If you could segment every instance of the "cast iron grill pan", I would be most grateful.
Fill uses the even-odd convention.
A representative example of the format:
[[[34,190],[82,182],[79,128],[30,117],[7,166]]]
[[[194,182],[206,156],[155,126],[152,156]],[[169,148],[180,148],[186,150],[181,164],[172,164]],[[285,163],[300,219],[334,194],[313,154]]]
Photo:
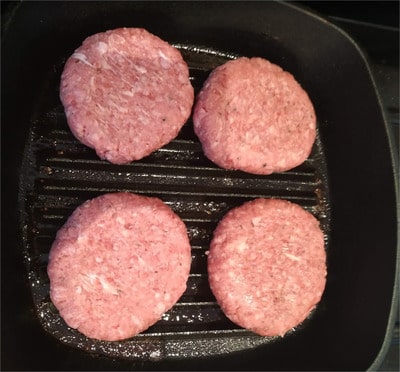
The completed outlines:
[[[119,166],[100,160],[92,150],[79,143],[70,132],[59,97],[59,80],[66,58],[58,62],[49,72],[33,117],[22,168],[20,197],[24,240],[24,253],[37,317],[46,331],[61,342],[70,346],[106,356],[144,361],[161,359],[217,355],[251,348],[272,342],[279,342],[280,338],[260,337],[235,325],[226,318],[216,302],[208,284],[206,254],[214,230],[218,222],[231,208],[258,197],[282,198],[299,204],[315,215],[321,223],[327,246],[329,231],[329,204],[326,166],[319,134],[311,155],[301,166],[286,172],[265,176],[253,175],[238,171],[227,171],[216,166],[204,156],[190,118],[175,140],[142,160]],[[192,247],[192,264],[187,289],[176,305],[158,322],[140,335],[120,342],[109,342],[90,339],[66,325],[51,302],[49,295],[49,280],[47,273],[48,254],[57,231],[64,223],[73,210],[85,201],[102,194],[120,191],[126,191],[160,198],[170,206],[185,222]],[[191,83],[197,93],[213,68],[238,55],[187,44],[174,45],[179,48],[189,66]],[[289,337],[307,327],[316,313],[324,311],[324,297],[321,302],[304,322],[284,337]]]

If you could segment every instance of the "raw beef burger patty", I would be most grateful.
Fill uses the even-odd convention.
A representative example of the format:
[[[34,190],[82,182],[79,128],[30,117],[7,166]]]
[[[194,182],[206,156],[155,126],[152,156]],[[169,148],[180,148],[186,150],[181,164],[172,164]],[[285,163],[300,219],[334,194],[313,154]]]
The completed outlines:
[[[262,58],[248,58],[242,57],[219,66],[212,72],[198,95],[193,114],[194,129],[201,142],[205,155],[216,164],[225,169],[235,169],[256,174],[268,174],[288,170],[304,162],[310,154],[316,135],[316,118],[313,106],[307,94],[290,73]]]
[[[141,28],[121,28],[96,34],[87,38],[66,62],[61,78],[60,97],[65,109],[68,124],[73,134],[84,144],[95,149],[99,157],[116,164],[124,164],[144,157],[174,139],[190,115],[194,97],[194,92],[190,82],[188,68],[178,50],[156,36]]]
[[[286,201],[274,199],[256,199],[229,211],[217,226],[212,240],[208,257],[208,269],[210,286],[225,315],[235,323],[262,336],[281,336],[304,320],[319,301],[324,290],[326,278],[326,258],[323,235],[317,220],[300,206]]]
[[[159,199],[124,193],[106,194],[86,202],[76,209],[58,233],[50,251],[48,270],[50,281],[50,297],[61,316],[70,327],[75,328],[90,338],[113,341],[131,337],[146,329],[160,319],[163,313],[172,307],[185,291],[191,263],[191,248],[184,223],[172,210]]]

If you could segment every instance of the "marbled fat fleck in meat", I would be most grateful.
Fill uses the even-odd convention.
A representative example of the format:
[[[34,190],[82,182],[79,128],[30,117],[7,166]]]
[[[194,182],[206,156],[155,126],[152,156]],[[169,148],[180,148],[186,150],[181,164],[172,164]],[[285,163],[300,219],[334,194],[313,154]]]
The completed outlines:
[[[116,164],[124,164],[144,157],[174,139],[190,115],[195,93],[189,79],[188,67],[178,50],[156,36],[141,28],[120,28],[89,36],[83,43],[70,57],[65,64],[61,79],[60,97],[64,107],[69,127],[77,139],[89,147],[94,148],[99,157]]]
[[[256,174],[268,174],[285,171],[295,167],[304,162],[310,154],[316,135],[316,118],[313,106],[307,94],[290,73],[262,58],[250,58],[242,57],[219,66],[209,76],[197,97],[193,113],[194,130],[201,142],[205,155],[216,164],[223,168],[243,171]]]
[[[208,258],[208,269],[210,286],[219,304],[227,317],[240,326],[263,336],[283,336],[287,331],[301,323],[320,300],[325,287],[326,277],[326,257],[323,234],[315,217],[298,205],[287,201],[275,199],[255,199],[229,211],[216,228],[210,247]]]
[[[90,338],[113,341],[131,337],[143,331],[160,319],[163,313],[172,307],[185,291],[191,263],[191,249],[185,225],[179,217],[165,204],[159,199],[127,193],[106,194],[86,202],[76,209],[58,233],[50,251],[48,270],[50,281],[50,297],[61,316],[70,327],[75,328]]]

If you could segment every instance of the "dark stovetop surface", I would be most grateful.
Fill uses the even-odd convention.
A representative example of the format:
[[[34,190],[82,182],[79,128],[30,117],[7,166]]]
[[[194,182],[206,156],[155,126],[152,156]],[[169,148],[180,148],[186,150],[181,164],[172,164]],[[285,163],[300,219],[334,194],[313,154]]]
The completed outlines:
[[[400,134],[399,111],[399,5],[397,1],[366,2],[341,2],[331,1],[327,2],[311,1],[304,1],[303,4],[327,17],[332,22],[348,33],[358,44],[363,50],[369,62],[376,85],[378,89],[391,136],[391,140],[396,163],[396,169],[399,170],[399,140]],[[399,311],[397,317],[391,343],[386,356],[378,371],[399,371]]]

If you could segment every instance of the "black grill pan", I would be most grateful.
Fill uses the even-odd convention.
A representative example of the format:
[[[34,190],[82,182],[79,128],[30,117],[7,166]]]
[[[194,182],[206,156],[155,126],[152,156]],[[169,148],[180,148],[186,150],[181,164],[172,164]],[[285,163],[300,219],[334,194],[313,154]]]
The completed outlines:
[[[76,141],[68,128],[62,105],[58,103],[49,105],[59,93],[59,79],[65,60],[57,64],[53,74],[48,77],[47,88],[42,91],[44,106],[37,109],[41,116],[33,123],[22,171],[20,199],[21,203],[25,260],[28,265],[29,277],[37,314],[44,328],[57,339],[69,345],[115,357],[144,360],[223,354],[246,349],[269,342],[274,339],[259,337],[235,326],[224,316],[210,291],[207,276],[206,253],[215,225],[229,209],[251,199],[262,197],[284,198],[300,204],[310,211],[320,220],[327,238],[329,223],[326,170],[320,139],[316,141],[312,155],[304,164],[291,171],[266,177],[253,175],[242,172],[227,171],[217,167],[205,158],[198,140],[193,131],[192,120],[187,121],[178,138],[146,158],[123,166],[116,166],[98,159],[94,152]],[[46,272],[49,249],[57,231],[76,207],[86,200],[107,192],[123,191],[156,196],[170,205],[186,224],[192,247],[192,266],[187,290],[175,307],[164,315],[163,319],[141,335],[120,343],[93,341],[67,327],[57,313],[49,298],[49,286]],[[192,84],[197,92],[212,69],[230,58],[223,53],[190,45],[177,45],[189,66]],[[207,338],[207,347],[192,347],[203,342]]]
[[[13,99],[23,98],[19,105],[25,109],[17,117],[18,128],[11,138],[22,147],[13,162],[19,171],[18,199],[14,198],[19,226],[11,248],[17,251],[14,257],[22,277],[14,285],[16,290],[20,284],[23,300],[16,306],[18,331],[13,345],[30,357],[26,361],[17,360],[18,350],[10,353],[9,366],[21,369],[293,369],[365,369],[376,363],[390,325],[396,273],[396,216],[393,169],[381,108],[366,64],[356,45],[341,32],[317,17],[290,5],[275,3],[132,3],[68,3],[24,3],[17,7],[6,30],[5,47],[11,48],[11,36],[20,35],[26,39],[14,39],[27,49],[14,53],[16,68],[7,63],[5,68],[18,82],[17,65],[29,84],[26,92],[9,87]],[[60,74],[66,59],[85,37],[94,33],[121,26],[144,27],[176,46],[180,50],[189,66],[192,84],[197,92],[212,69],[230,59],[240,56],[263,56],[292,72],[311,96],[317,112],[319,131],[311,156],[304,164],[290,171],[269,176],[260,176],[220,169],[204,157],[190,118],[175,140],[144,159],[127,165],[118,166],[99,160],[93,151],[80,144],[70,133],[58,95]],[[192,247],[192,266],[187,290],[177,304],[157,323],[139,336],[120,342],[106,342],[91,340],[66,326],[49,299],[49,285],[46,271],[49,249],[57,231],[76,207],[86,200],[107,192],[128,191],[160,198],[173,208],[186,224]],[[290,200],[303,206],[318,218],[324,231],[328,258],[328,276],[327,287],[321,302],[306,321],[283,338],[262,338],[240,328],[226,318],[215,301],[207,282],[206,251],[216,224],[228,210],[256,197],[275,197]],[[35,25],[35,32],[28,36],[22,25]]]

